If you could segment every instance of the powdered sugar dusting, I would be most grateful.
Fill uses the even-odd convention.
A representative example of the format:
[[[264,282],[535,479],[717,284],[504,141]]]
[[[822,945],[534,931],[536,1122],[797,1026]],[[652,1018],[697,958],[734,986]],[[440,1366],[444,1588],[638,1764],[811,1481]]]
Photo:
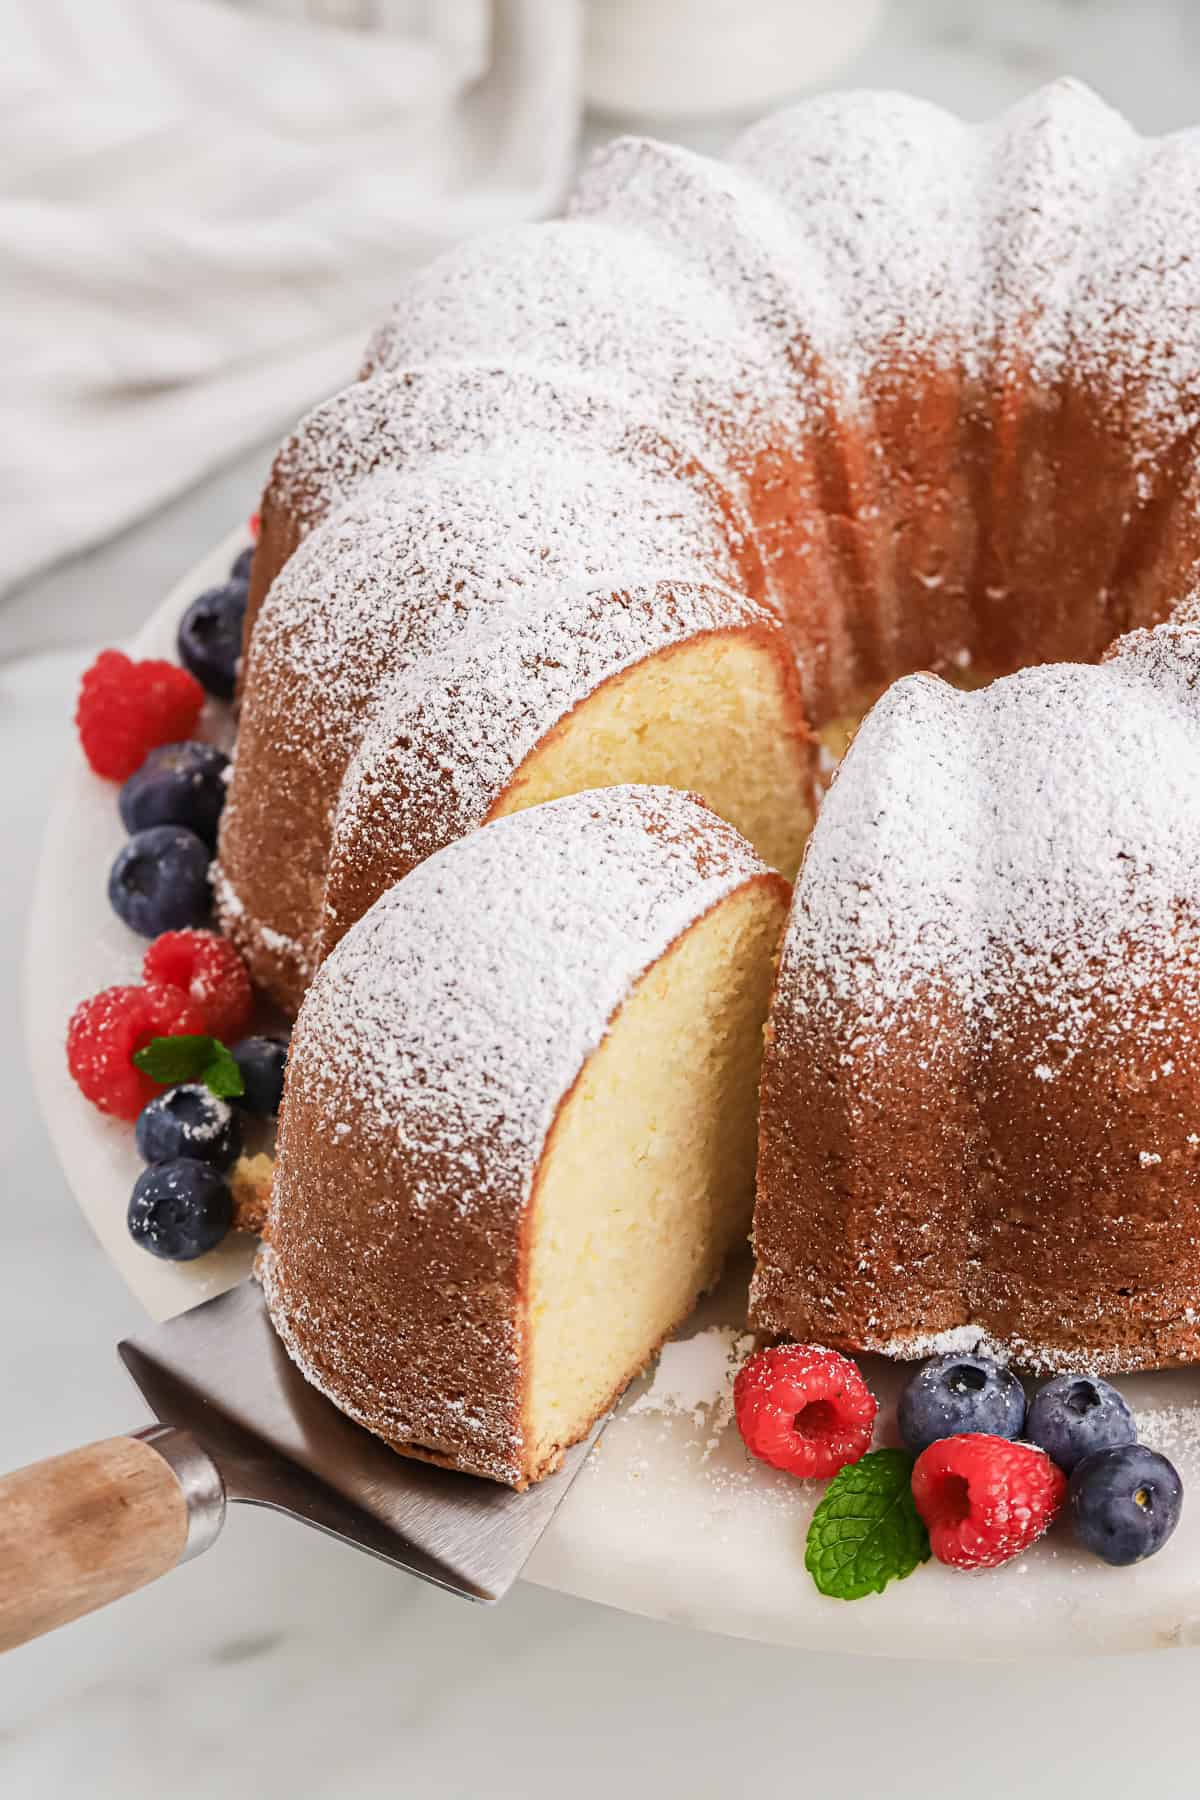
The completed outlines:
[[[381,694],[355,759],[347,770],[334,827],[328,903],[335,912],[341,855],[355,867],[376,857],[392,871],[414,863],[445,842],[477,826],[543,736],[607,679],[658,651],[711,631],[778,630],[769,611],[730,590],[677,583],[634,592],[566,594],[551,608],[537,591],[520,598],[490,630],[482,630],[460,649],[454,645],[401,676]]]
[[[736,575],[725,530],[714,512],[695,488],[625,459],[563,454],[557,446],[512,442],[508,459],[439,457],[412,476],[383,470],[368,478],[349,501],[296,552],[272,590],[255,627],[254,667],[298,667],[312,684],[367,682],[373,691],[382,669],[411,662],[449,637],[484,623],[491,608],[534,587],[548,597],[575,589],[637,581],[650,566],[663,578],[692,576],[708,545],[710,577],[720,582]]]
[[[488,236],[449,255],[419,275],[367,356],[371,371],[457,354],[580,372],[607,391],[620,391],[672,434],[745,443],[747,433],[802,427],[807,403],[787,372],[801,338],[850,401],[886,358],[960,359],[968,376],[1014,361],[1042,381],[1055,380],[1069,364],[1110,384],[1128,374],[1140,422],[1157,421],[1165,438],[1188,429],[1200,357],[1190,250],[1200,239],[1194,132],[1148,143],[1083,85],[1066,79],[1043,88],[985,127],[972,128],[928,102],[889,92],[825,95],[771,116],[742,136],[727,167],[649,139],[621,138],[599,150],[584,171],[567,220]],[[1136,359],[1130,356],[1130,320],[1138,320]]]
[[[601,482],[608,463],[620,463],[615,480],[630,461],[679,475],[686,466],[676,436],[663,436],[661,414],[643,389],[658,374],[652,357],[631,389],[624,381],[571,362],[559,367],[541,351],[536,362],[526,362],[518,342],[508,343],[489,309],[499,362],[473,360],[468,330],[454,361],[445,360],[445,340],[415,367],[384,365],[367,381],[356,383],[314,409],[278,454],[273,478],[287,495],[294,524],[304,533],[350,498],[377,470],[421,470],[445,457],[478,459],[513,470],[529,455],[544,459],[551,438],[561,459],[583,455],[592,459],[591,480]],[[490,304],[494,285],[489,280],[471,291]],[[427,278],[442,270],[441,262],[430,265]],[[406,304],[406,323],[411,327],[413,314]]]
[[[706,1452],[712,1449],[733,1417],[733,1382],[738,1370],[756,1343],[754,1335],[723,1326],[714,1326],[685,1338],[678,1338],[663,1345],[650,1388],[628,1408],[627,1417],[646,1415],[685,1416],[706,1433]]]
[[[713,237],[711,222],[697,241],[697,254],[687,261],[654,230],[633,229],[627,219],[586,219],[579,204],[569,220],[529,226],[475,240],[419,271],[367,356],[370,371],[398,370],[454,355],[486,366],[497,357],[515,374],[566,377],[600,400],[622,402],[633,416],[667,429],[673,441],[708,443],[734,401],[732,428],[761,427],[772,401],[783,401],[780,370],[771,368],[766,346],[737,304],[740,282],[732,294],[714,282],[701,247]],[[592,171],[605,193],[611,188],[600,159]]]
[[[798,314],[819,356],[831,366],[846,398],[857,397],[883,356],[920,352],[947,363],[974,349],[973,330],[981,281],[979,246],[979,138],[956,118],[924,102],[896,94],[850,94],[825,97],[768,118],[750,131],[735,150],[735,159],[775,201],[781,214],[784,252],[772,260],[784,271],[788,314]]]
[[[1125,1373],[1126,1362],[1121,1354],[1092,1345],[1072,1348],[1068,1353],[1027,1339],[1017,1329],[1001,1339],[977,1324],[966,1324],[935,1332],[904,1332],[879,1341],[872,1340],[872,1352],[905,1364],[942,1356],[972,1354],[987,1357],[1001,1364],[1015,1364],[1031,1374],[1042,1375],[1077,1371],[1082,1360],[1091,1374],[1111,1377]]]
[[[524,1203],[545,1135],[564,1096],[636,979],[695,919],[763,868],[743,840],[692,797],[663,788],[613,788],[567,798],[502,820],[430,857],[359,920],[323,965],[304,1003],[293,1040],[289,1077],[312,1094],[332,1132],[352,1104],[357,1126],[403,1139],[414,1208],[470,1209],[479,1195],[502,1193],[517,1207]],[[570,956],[551,953],[562,940],[571,943]]]
[[[1200,1476],[1200,1409],[1193,1405],[1174,1406],[1139,1409],[1136,1416],[1139,1440],[1181,1466],[1185,1475]]]
[[[1099,668],[1047,664],[964,694],[926,675],[897,682],[867,718],[829,792],[799,883],[780,979],[810,1006],[852,1008],[876,1046],[931,985],[946,989],[984,1034],[995,1021],[998,996],[1025,1004],[1041,1025],[1030,1046],[1039,1081],[1070,1066],[1080,1029],[1095,1022],[1099,1000],[1123,993],[1129,1003],[1110,1014],[1109,1029],[1123,1036],[1146,1031],[1139,1004],[1169,977],[1190,993],[1198,989],[1197,930],[1200,926],[1200,716],[1200,631],[1169,625],[1129,635]],[[1034,781],[1028,778],[1033,743],[1047,746]],[[1146,803],[1149,770],[1153,771],[1154,805]]]

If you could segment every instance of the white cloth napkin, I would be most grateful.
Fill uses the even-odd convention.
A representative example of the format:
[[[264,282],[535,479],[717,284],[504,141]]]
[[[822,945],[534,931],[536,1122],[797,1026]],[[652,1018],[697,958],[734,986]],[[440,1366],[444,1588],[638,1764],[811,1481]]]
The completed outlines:
[[[575,0],[387,0],[385,32],[343,29],[203,0],[0,0],[0,412],[0,594],[46,563],[112,533],[245,448],[279,430],[306,405],[352,376],[368,330],[401,288],[404,268],[465,234],[553,208],[569,175],[579,112]]]

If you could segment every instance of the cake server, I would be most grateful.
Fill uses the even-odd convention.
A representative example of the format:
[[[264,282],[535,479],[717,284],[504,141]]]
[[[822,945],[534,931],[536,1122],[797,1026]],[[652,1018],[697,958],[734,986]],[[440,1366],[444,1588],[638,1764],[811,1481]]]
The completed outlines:
[[[560,1471],[521,1494],[479,1478],[403,1458],[345,1417],[301,1376],[277,1341],[258,1285],[249,1281],[119,1345],[119,1354],[158,1421],[140,1432],[99,1442],[0,1478],[0,1650],[8,1649],[118,1599],[208,1549],[221,1533],[228,1501],[279,1510],[448,1591],[479,1602],[497,1602],[516,1579],[584,1461],[601,1427],[569,1452]]]

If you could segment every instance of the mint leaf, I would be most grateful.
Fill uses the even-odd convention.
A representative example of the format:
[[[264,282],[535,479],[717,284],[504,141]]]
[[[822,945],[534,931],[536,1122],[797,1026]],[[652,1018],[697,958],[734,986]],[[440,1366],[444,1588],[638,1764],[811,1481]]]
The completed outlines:
[[[821,1594],[849,1601],[883,1591],[890,1580],[903,1579],[930,1556],[928,1533],[916,1509],[911,1490],[912,1457],[898,1448],[870,1452],[855,1464],[845,1466],[831,1481],[813,1516],[807,1538],[805,1564]]]
[[[180,1034],[156,1037],[132,1056],[135,1066],[159,1083],[172,1085],[197,1079],[212,1059],[215,1040],[206,1035]]]
[[[218,1040],[212,1038],[213,1055],[200,1074],[200,1078],[214,1095],[220,1098],[231,1099],[241,1097],[245,1091],[244,1082],[240,1068],[229,1050]]]
[[[238,1098],[244,1093],[244,1083],[239,1068],[228,1049],[217,1038],[197,1033],[156,1037],[134,1054],[132,1059],[136,1067],[161,1085],[170,1086],[193,1081],[203,1082],[219,1098]]]

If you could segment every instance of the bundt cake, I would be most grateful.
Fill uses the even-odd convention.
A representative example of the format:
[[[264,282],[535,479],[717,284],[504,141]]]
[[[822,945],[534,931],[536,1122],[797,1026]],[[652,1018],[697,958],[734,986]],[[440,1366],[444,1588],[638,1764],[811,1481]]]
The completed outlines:
[[[688,1312],[749,1226],[755,1163],[755,1101],[765,1015],[790,890],[735,831],[694,798],[671,788],[617,787],[557,800],[491,824],[431,856],[368,910],[325,960],[303,1003],[292,1039],[263,1274],[271,1315],[293,1358],[340,1407],[401,1450],[520,1486],[552,1470]]]
[[[740,1226],[753,1026],[779,892],[728,827],[666,790],[692,788],[787,876],[799,862],[824,777],[875,700],[809,842],[772,1008],[762,1094],[753,1314],[762,1329],[903,1355],[982,1337],[1032,1363],[1144,1368],[1197,1355],[1197,979],[1200,761],[1193,612],[1178,610],[1200,563],[1200,138],[1144,140],[1082,87],[1060,82],[983,128],[893,94],[822,97],[760,124],[722,165],[651,141],[622,139],[591,159],[565,219],[479,239],[418,273],[352,387],[313,413],[279,454],[265,495],[248,612],[237,757],[218,850],[217,909],[260,980],[289,1009],[300,1004],[265,1270],[274,1318],[296,1358],[339,1403],[395,1444],[517,1484],[544,1472],[683,1312]],[[727,1066],[713,1018],[727,1005],[739,1020]],[[595,1207],[609,1224],[580,1252]]]
[[[984,1343],[1028,1367],[1117,1371],[1200,1360],[1200,614],[1182,608],[1176,622],[1122,637],[1098,668],[1059,664],[1029,670],[967,695],[926,674],[898,681],[869,714],[829,790],[797,886],[772,1007],[763,1077],[752,1321],[766,1330],[904,1358]]]
[[[975,685],[1034,662],[1096,659],[1120,632],[1159,622],[1187,583],[1200,547],[1195,468],[1200,325],[1189,258],[1200,227],[1196,137],[1144,141],[1083,87],[1059,82],[982,129],[896,94],[823,96],[765,121],[744,136],[725,165],[655,142],[623,138],[591,158],[565,220],[507,230],[457,249],[418,273],[369,351],[362,379],[312,415],[280,453],[264,500],[248,620],[240,746],[220,846],[219,909],[262,981],[293,1009],[325,948],[413,858],[525,800],[626,779],[669,779],[705,794],[790,873],[819,760],[893,678],[923,667]],[[749,601],[769,613],[794,658],[800,697],[744,698],[766,663],[771,623],[750,624]],[[491,712],[520,715],[519,741],[495,756],[472,738]],[[428,745],[421,676],[426,665],[451,707]],[[376,763],[380,789],[410,820],[384,832],[368,822]],[[545,694],[551,623],[579,645]],[[726,630],[756,636],[758,654],[729,658]],[[725,629],[711,627],[720,592],[737,596]],[[608,635],[607,599],[626,607]]]

